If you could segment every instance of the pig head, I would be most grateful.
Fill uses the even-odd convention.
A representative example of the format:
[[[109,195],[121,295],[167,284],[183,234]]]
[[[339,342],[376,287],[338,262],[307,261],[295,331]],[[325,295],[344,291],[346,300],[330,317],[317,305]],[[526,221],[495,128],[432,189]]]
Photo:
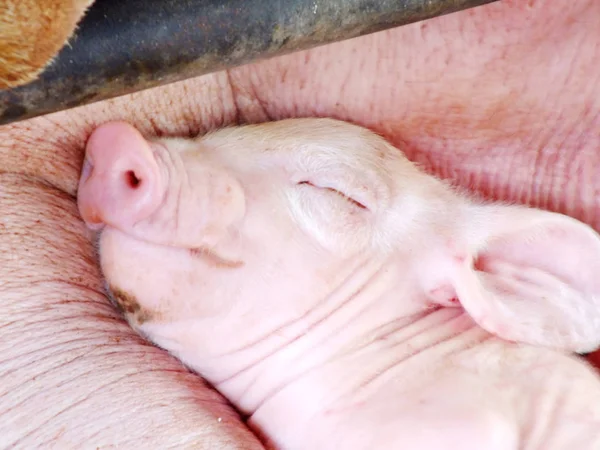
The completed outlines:
[[[361,127],[329,119],[293,119],[264,124],[225,128],[195,139],[168,138],[147,140],[127,123],[115,122],[99,126],[89,138],[78,196],[80,212],[87,225],[98,231],[100,262],[111,297],[134,329],[184,362],[229,398],[276,445],[291,448],[327,448],[327,426],[355,430],[366,420],[379,424],[404,423],[404,432],[379,430],[378,437],[391,435],[394,443],[435,446],[436,437],[414,434],[417,418],[442,426],[452,422],[435,419],[421,408],[424,397],[434,402],[432,391],[446,399],[435,410],[478,423],[481,434],[463,431],[464,445],[450,448],[516,448],[523,431],[507,417],[519,416],[524,424],[527,413],[517,407],[518,389],[508,396],[502,413],[490,406],[482,416],[477,409],[481,398],[463,394],[479,384],[483,396],[495,397],[501,379],[526,390],[515,370],[525,379],[533,357],[577,375],[600,392],[600,384],[590,369],[566,354],[596,350],[600,342],[600,238],[591,228],[567,216],[520,206],[481,202],[426,174],[382,138]],[[372,448],[374,438],[362,434],[344,448]],[[308,423],[322,434],[322,439],[298,441]],[[483,355],[512,354],[512,363],[493,363]],[[452,341],[456,351],[439,350]],[[391,396],[397,409],[385,410]],[[484,372],[496,381],[481,382]],[[401,400],[422,393],[413,403]],[[527,432],[542,435],[531,423]]]

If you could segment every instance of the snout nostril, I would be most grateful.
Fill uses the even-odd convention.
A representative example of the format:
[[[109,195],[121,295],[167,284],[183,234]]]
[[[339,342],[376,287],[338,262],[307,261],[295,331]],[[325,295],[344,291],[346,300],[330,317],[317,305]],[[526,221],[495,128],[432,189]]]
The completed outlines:
[[[132,170],[125,172],[125,180],[127,184],[130,188],[134,189],[138,188],[141,184],[142,183],[142,179],[137,176],[133,170]]]

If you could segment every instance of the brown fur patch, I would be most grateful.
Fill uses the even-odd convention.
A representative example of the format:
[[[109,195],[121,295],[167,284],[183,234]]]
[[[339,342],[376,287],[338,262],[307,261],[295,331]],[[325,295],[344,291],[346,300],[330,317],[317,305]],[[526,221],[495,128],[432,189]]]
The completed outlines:
[[[156,319],[156,315],[149,310],[142,308],[135,296],[119,288],[111,286],[110,291],[113,301],[116,306],[123,314],[127,319],[135,321],[139,326],[146,322]]]
[[[21,85],[36,79],[42,71],[58,53],[73,34],[78,23],[94,0],[3,0],[0,4],[0,90]]]

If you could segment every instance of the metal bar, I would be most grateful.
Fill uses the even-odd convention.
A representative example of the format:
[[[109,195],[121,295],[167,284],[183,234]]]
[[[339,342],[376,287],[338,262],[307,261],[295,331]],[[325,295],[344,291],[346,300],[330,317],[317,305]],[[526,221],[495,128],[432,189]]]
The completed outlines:
[[[39,79],[27,85],[0,92],[0,125],[114,97],[262,59],[347,39],[498,1],[496,0],[164,0],[97,0],[82,22],[76,35]]]

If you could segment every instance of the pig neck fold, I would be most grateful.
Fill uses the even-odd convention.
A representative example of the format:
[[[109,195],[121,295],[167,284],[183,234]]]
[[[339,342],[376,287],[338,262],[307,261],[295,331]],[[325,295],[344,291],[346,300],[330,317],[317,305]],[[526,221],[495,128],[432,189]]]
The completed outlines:
[[[366,395],[371,386],[377,387],[377,380],[396,370],[396,365],[413,355],[430,351],[446,341],[435,358],[440,358],[449,352],[460,351],[488,338],[489,334],[480,328],[459,308],[439,310],[429,305],[414,283],[399,283],[410,271],[401,257],[395,256],[389,259],[364,261],[347,274],[330,295],[318,302],[316,307],[303,318],[271,332],[257,344],[206,361],[198,371],[209,380],[245,414],[252,415],[285,401],[287,396],[306,400],[306,406],[296,405],[298,413],[303,409],[333,407],[341,397],[346,401],[359,395]],[[353,376],[352,367],[368,365],[371,369],[360,377]],[[331,386],[329,374],[342,371],[345,375],[335,386]],[[469,338],[453,339],[462,333],[470,333]],[[269,353],[260,354],[260,347],[264,347]],[[253,361],[240,367],[239,361]],[[306,394],[298,395],[304,389]]]
[[[215,385],[248,419],[254,429],[281,442],[302,442],[302,448],[322,448],[322,441],[311,442],[311,435],[323,434],[337,426],[360,430],[367,416],[378,423],[393,422],[399,413],[418,411],[422,402],[430,401],[445,414],[464,414],[463,401],[468,415],[473,414],[473,432],[479,428],[478,416],[482,418],[483,425],[503,423],[508,427],[505,437],[518,436],[534,448],[548,448],[545,443],[561,437],[559,428],[551,427],[545,418],[550,417],[559,423],[584,406],[580,403],[590,401],[584,394],[586,384],[575,386],[565,364],[573,370],[573,375],[581,376],[572,362],[550,350],[508,344],[484,331],[460,308],[436,308],[405,317],[389,318],[391,302],[380,302],[384,297],[369,296],[377,290],[375,278],[386,276],[378,271],[369,280],[372,284],[354,295],[355,305],[348,302],[298,337],[287,348],[288,352],[277,353]],[[359,317],[379,317],[379,327],[361,329]],[[388,412],[370,409],[370,405],[385,405],[390,398]],[[320,332],[328,323],[337,325],[326,334]],[[498,373],[510,374],[507,379],[498,377]],[[361,303],[360,296],[368,297],[370,301]],[[524,428],[515,429],[517,423],[527,424]],[[351,336],[341,331],[353,328]],[[577,399],[565,405],[564,398]],[[469,427],[468,419],[462,426]]]

